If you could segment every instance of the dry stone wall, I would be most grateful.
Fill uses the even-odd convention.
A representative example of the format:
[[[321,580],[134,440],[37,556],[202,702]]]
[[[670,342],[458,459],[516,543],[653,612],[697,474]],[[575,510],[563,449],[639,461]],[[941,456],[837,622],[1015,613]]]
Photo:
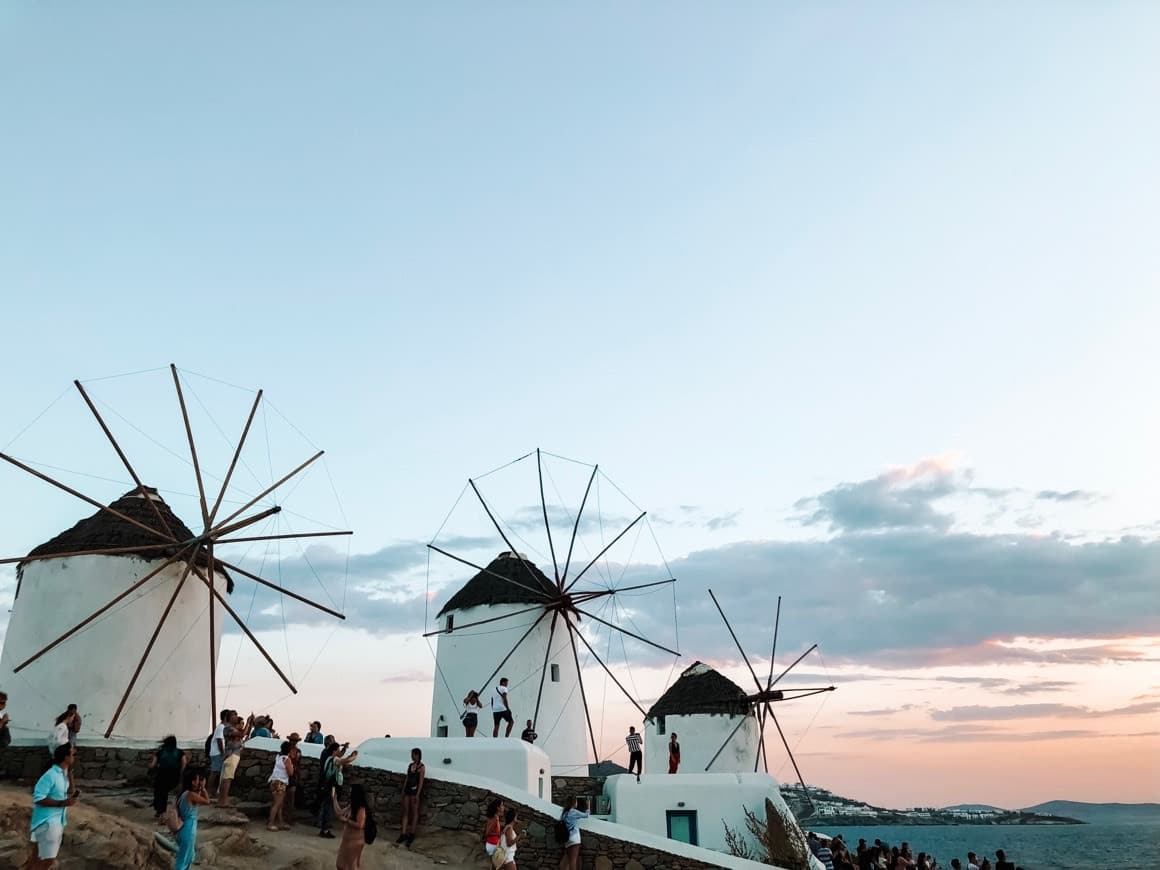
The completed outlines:
[[[509,807],[516,807],[527,830],[527,840],[520,844],[521,867],[555,867],[561,852],[553,837],[554,818],[537,811],[507,795],[435,778],[427,779],[420,808],[420,824],[454,830],[482,831],[487,803],[494,797],[503,796]],[[581,867],[590,870],[705,870],[719,866],[625,840],[587,831],[582,836]],[[146,787],[148,783],[148,765],[154,750],[81,745],[74,776],[80,785],[87,781],[126,781]],[[397,826],[401,808],[402,774],[356,764],[347,769],[346,784],[362,783],[372,796],[382,838]],[[230,794],[241,801],[266,801],[269,795],[267,781],[275,755],[264,750],[246,749]],[[0,777],[31,782],[49,766],[48,752],[43,746],[11,746],[0,750]],[[597,788],[594,778],[559,777],[568,793],[600,794],[603,782]],[[300,781],[308,801],[312,797],[318,774],[318,760],[305,758]],[[204,749],[186,747],[192,764],[205,765]]]

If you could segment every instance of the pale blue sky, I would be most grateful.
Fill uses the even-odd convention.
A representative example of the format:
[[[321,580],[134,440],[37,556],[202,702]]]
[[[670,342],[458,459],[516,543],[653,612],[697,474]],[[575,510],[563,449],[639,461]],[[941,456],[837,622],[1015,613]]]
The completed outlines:
[[[1,446],[72,380],[168,364],[262,388],[329,456],[361,552],[430,536],[467,477],[538,446],[599,463],[639,502],[660,512],[697,504],[710,517],[741,511],[732,528],[670,528],[660,537],[670,557],[752,539],[817,538],[823,530],[793,522],[797,500],[953,450],[980,486],[1098,493],[1067,530],[1103,535],[1154,521],[1160,417],[1154,397],[1160,303],[1160,71],[1157,4],[1047,2],[1010,4],[543,4],[7,3],[0,12],[0,268],[6,365],[0,366]],[[16,548],[44,539],[44,524],[26,511],[3,519]],[[108,461],[89,433],[67,446],[73,465]],[[59,449],[50,426],[37,444]]]

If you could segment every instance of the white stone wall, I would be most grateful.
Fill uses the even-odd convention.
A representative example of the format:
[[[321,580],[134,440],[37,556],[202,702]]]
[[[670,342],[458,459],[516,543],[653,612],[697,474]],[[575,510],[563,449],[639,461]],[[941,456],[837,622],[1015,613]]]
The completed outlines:
[[[8,710],[22,734],[41,732],[46,738],[56,716],[70,703],[77,703],[83,719],[82,735],[103,734],[181,575],[183,566],[173,564],[87,627],[17,674],[14,667],[99,609],[159,564],[136,557],[77,556],[27,563],[12,611],[0,656],[0,684],[9,696]],[[186,580],[115,727],[115,736],[155,740],[167,734],[194,740],[209,733],[216,718],[210,707],[209,644],[209,589],[192,573]],[[220,650],[222,618],[229,616],[215,603],[215,651]],[[227,579],[219,573],[215,579],[218,591],[225,595]]]
[[[664,734],[659,733],[659,721],[649,721],[644,724],[644,770],[648,773],[668,773],[668,746],[671,734],[677,732],[682,756],[679,774],[706,774],[706,766],[738,723],[738,716],[697,714],[690,716],[664,716]],[[712,765],[709,773],[744,772],[753,773],[759,738],[759,729],[756,717],[747,714],[745,724],[741,726]],[[767,750],[774,748],[767,742]]]
[[[767,798],[787,812],[776,779],[764,773],[700,773],[681,776],[645,775],[637,782],[635,776],[621,775],[610,777],[605,781],[604,792],[611,800],[611,822],[662,837],[667,837],[667,811],[695,812],[700,847],[723,852],[728,851],[725,839],[725,824],[742,833],[746,831],[743,807],[747,807],[761,818],[765,817],[764,802]]]
[[[493,688],[504,675],[509,679],[509,698],[515,722],[510,740],[518,740],[527,720],[533,717],[550,632],[551,616],[547,616],[523,642],[488,686],[483,683],[540,614],[535,611],[508,619],[438,635],[430,736],[437,737],[441,726],[447,727],[446,737],[464,737],[465,733],[459,717],[468,689],[484,687],[476,739],[491,739],[493,724],[490,696]],[[557,774],[586,774],[591,753],[575,663],[567,632],[558,626],[552,641],[537,724],[537,745],[550,756],[552,768]],[[475,607],[453,612],[455,625],[463,625],[528,608],[526,603]],[[552,682],[552,664],[558,666],[559,682]],[[440,617],[440,629],[446,625],[447,613]]]

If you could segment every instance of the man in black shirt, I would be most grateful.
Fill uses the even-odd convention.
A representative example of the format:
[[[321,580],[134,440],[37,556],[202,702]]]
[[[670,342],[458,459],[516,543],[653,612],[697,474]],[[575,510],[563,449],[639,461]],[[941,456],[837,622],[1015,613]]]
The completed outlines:
[[[538,736],[533,726],[533,721],[530,719],[526,721],[526,727],[521,734],[521,739],[533,745]]]

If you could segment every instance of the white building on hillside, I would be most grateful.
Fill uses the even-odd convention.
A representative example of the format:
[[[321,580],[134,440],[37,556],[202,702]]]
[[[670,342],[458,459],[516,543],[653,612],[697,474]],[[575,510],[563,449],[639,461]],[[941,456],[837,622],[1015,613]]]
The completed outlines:
[[[552,634],[552,615],[543,609],[544,599],[536,590],[555,597],[556,585],[531,563],[505,551],[474,576],[445,603],[437,615],[438,627],[446,632],[438,636],[430,731],[432,737],[465,737],[461,722],[462,702],[470,689],[480,690],[483,709],[479,711],[476,739],[491,739],[493,731],[492,697],[500,678],[508,678],[509,699],[515,723],[510,739],[518,740],[527,720],[536,718],[537,745],[550,756],[552,768],[557,774],[586,774],[589,757],[585,716],[575,659],[567,631],[559,625]],[[538,717],[535,704],[542,685]],[[462,627],[486,620],[486,624]],[[501,722],[500,739],[506,733]]]
[[[760,739],[759,725],[751,710],[746,693],[733,682],[712,668],[698,661],[689,667],[650,708],[644,727],[645,743],[644,768],[647,773],[668,773],[668,747],[672,734],[676,733],[681,750],[680,774],[726,773],[753,773]]]
[[[13,669],[88,617],[165,561],[177,549],[156,551],[157,538],[116,516],[100,511],[31,551],[28,556],[141,546],[142,551],[115,555],[70,555],[63,558],[22,562],[17,569],[17,587],[0,660],[0,682],[8,693],[14,735],[47,735],[57,715],[74,702],[82,715],[84,736],[103,734],[116,709],[184,570],[180,560],[73,636],[16,674]],[[204,737],[217,718],[210,708],[209,623],[209,589],[195,574],[188,575],[114,728],[117,737],[156,739],[168,733],[183,738]],[[157,515],[136,489],[112,503],[111,508],[154,529],[160,525]],[[195,536],[153,490],[148,494],[179,541]],[[223,608],[215,603],[214,650],[220,648]],[[220,569],[215,575],[215,586],[221,593],[232,590],[232,580]],[[205,553],[198,553],[198,563],[207,567]]]

